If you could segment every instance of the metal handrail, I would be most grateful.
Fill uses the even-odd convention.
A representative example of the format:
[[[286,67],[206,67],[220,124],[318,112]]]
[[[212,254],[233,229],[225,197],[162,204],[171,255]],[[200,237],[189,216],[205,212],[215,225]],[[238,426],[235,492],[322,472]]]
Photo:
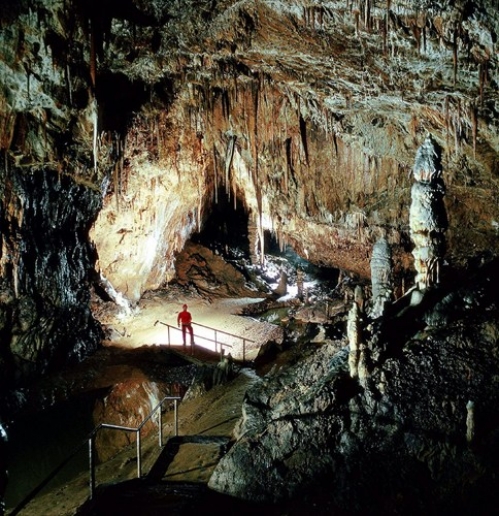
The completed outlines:
[[[174,401],[174,432],[176,437],[178,434],[178,402],[182,398],[178,396],[167,396],[161,400],[142,422],[137,428],[129,427],[123,427],[106,423],[102,423],[95,427],[86,439],[76,447],[73,450],[49,475],[24,498],[12,511],[8,512],[8,516],[15,516],[31,502],[57,475],[87,444],[89,448],[89,453],[90,499],[92,499],[95,489],[95,473],[94,448],[94,442],[96,434],[101,428],[105,428],[128,431],[135,431],[137,434],[137,467],[138,479],[141,475],[141,452],[140,431],[145,424],[163,404],[167,400]],[[158,419],[159,447],[162,447],[163,438],[162,431],[162,419],[161,410],[159,410]]]
[[[174,401],[174,435],[178,436],[178,402],[181,398],[177,396],[173,397],[166,397],[161,400],[141,423],[138,427],[129,427],[105,423],[99,424],[90,435],[88,441],[89,452],[90,492],[90,499],[92,499],[95,489],[95,472],[94,447],[95,437],[100,429],[109,429],[136,433],[137,463],[137,478],[141,478],[141,465],[142,461],[141,450],[141,437],[140,432],[144,426],[162,406],[165,401]],[[161,410],[158,411],[158,425],[159,447],[162,447],[162,429]]]
[[[239,339],[243,341],[243,362],[245,362],[246,356],[246,342],[254,343],[257,341],[228,332],[214,328],[209,326],[194,322],[190,323],[194,325],[214,331],[214,339],[199,335],[196,336],[200,338],[215,343],[215,351],[216,353],[218,344],[220,344],[220,355],[223,359],[223,348],[234,348],[231,344],[224,343],[217,339],[217,334],[223,334],[235,338]],[[154,324],[155,327],[158,323],[167,327],[168,343],[169,347],[171,345],[170,330],[171,329],[178,331],[183,331],[176,326],[157,320]]]

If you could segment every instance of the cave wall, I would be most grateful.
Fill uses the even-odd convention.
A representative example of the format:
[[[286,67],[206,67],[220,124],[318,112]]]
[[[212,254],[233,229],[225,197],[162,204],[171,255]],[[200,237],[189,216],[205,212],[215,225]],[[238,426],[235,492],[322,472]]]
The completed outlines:
[[[412,269],[408,221],[412,167],[417,148],[429,132],[443,149],[443,179],[447,188],[445,200],[449,219],[447,264],[458,270],[496,252],[498,211],[497,198],[498,153],[497,40],[499,17],[495,4],[488,0],[443,4],[429,0],[414,3],[359,1],[245,1],[221,0],[200,4],[191,0],[163,1],[6,0],[0,18],[0,132],[3,248],[18,247],[17,255],[2,250],[2,280],[6,290],[15,292],[19,269],[28,302],[58,298],[94,329],[88,310],[88,271],[94,267],[133,303],[146,291],[173,279],[175,258],[191,234],[201,228],[208,205],[216,201],[219,186],[241,201],[261,235],[267,230],[313,263],[342,268],[368,279],[369,263],[373,243],[383,234],[392,247],[395,270],[402,276]],[[16,305],[9,296],[1,306],[4,324],[3,355],[19,354],[20,343],[39,335],[19,356],[51,356],[55,349],[68,349],[67,337],[48,337],[25,324],[14,338]],[[49,267],[25,266],[22,248],[36,264],[57,253],[30,241],[38,227],[52,235],[51,224],[64,229],[54,239],[68,262],[55,267],[65,279],[45,283],[37,277]],[[40,307],[34,312],[56,328],[60,319]],[[41,204],[33,216],[18,220],[21,207]],[[42,183],[27,182],[22,199],[15,186],[37,176]],[[22,231],[5,230],[15,218]],[[97,334],[92,329],[91,343],[79,346],[93,348]],[[68,230],[77,219],[77,238]],[[55,177],[63,178],[64,188],[58,189]]]
[[[2,201],[0,205],[1,245],[0,260],[0,338],[3,345],[0,351],[0,361],[2,368],[2,383],[16,381],[81,358],[95,350],[102,337],[100,328],[90,312],[90,289],[95,251],[88,241],[88,231],[100,208],[102,200],[99,192],[77,183],[71,178],[48,169],[26,171],[14,169],[2,172]]]

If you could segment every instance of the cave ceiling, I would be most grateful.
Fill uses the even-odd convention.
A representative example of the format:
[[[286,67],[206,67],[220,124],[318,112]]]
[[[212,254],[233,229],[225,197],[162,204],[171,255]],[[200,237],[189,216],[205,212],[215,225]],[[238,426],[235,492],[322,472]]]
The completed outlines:
[[[136,302],[145,290],[159,287],[175,276],[175,258],[191,235],[201,229],[222,188],[235,204],[243,205],[258,235],[269,230],[282,245],[290,244],[299,255],[319,265],[340,268],[368,279],[369,264],[373,243],[384,235],[392,247],[399,274],[412,273],[409,215],[412,168],[418,147],[430,133],[441,148],[447,217],[447,264],[458,270],[496,252],[498,220],[498,52],[499,11],[493,1],[306,0],[212,1],[176,0],[3,0],[0,15],[0,173],[2,240],[0,263],[5,320],[10,320],[9,338],[26,361],[35,359],[36,352],[23,341],[26,328],[40,327],[48,303],[52,312],[63,312],[86,303],[87,272],[95,268],[129,299]],[[43,273],[71,294],[49,300],[35,278]],[[14,298],[39,308],[27,310]],[[82,332],[91,316],[80,317]]]

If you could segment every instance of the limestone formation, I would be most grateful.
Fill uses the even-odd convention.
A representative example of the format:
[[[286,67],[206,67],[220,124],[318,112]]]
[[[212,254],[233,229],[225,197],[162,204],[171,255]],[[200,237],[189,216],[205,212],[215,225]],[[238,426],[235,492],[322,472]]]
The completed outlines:
[[[351,378],[356,378],[358,375],[359,350],[361,338],[361,329],[358,304],[354,302],[348,314],[347,327],[347,334],[349,345],[349,350],[348,363]]]
[[[288,278],[287,274],[285,270],[281,270],[278,284],[274,291],[277,296],[281,297],[286,295],[287,293],[287,284]]]
[[[454,293],[460,299],[481,303],[482,313],[473,316],[466,310],[455,312],[446,333],[424,332],[424,321],[413,331],[411,339],[405,340],[400,328],[379,344],[385,351],[374,368],[367,354],[358,366],[358,382],[352,381],[350,354],[346,348],[332,355],[332,346],[323,346],[297,364],[267,376],[246,394],[244,413],[252,415],[241,422],[235,443],[216,468],[209,482],[210,488],[247,500],[273,502],[281,507],[287,500],[306,500],[311,504],[329,502],[336,510],[341,509],[351,514],[371,514],[384,512],[388,506],[400,514],[473,513],[474,504],[484,504],[489,511],[498,502],[495,493],[498,445],[496,437],[499,396],[499,375],[489,376],[490,368],[497,370],[499,362],[495,340],[497,325],[496,283],[491,278],[497,278],[497,262],[481,280],[461,286]],[[480,447],[469,447],[476,439],[475,416],[472,403],[468,403],[466,415],[455,407],[466,407],[471,391],[474,399],[487,399],[483,422],[487,421]],[[496,314],[484,325],[481,317],[488,312]],[[465,374],[471,368],[475,373],[466,379]],[[357,311],[355,303],[350,313]]]
[[[409,310],[387,322],[375,364],[370,362],[368,342],[356,341],[358,355],[351,371],[343,333],[333,346],[314,344],[306,360],[266,378],[246,398],[253,424],[242,432],[210,482],[216,489],[250,500],[276,500],[315,495],[314,505],[326,496],[345,511],[376,512],[419,513],[457,511],[478,492],[493,495],[497,486],[498,355],[497,350],[497,276],[481,271],[490,283],[471,278],[482,291],[457,291],[452,303],[438,314],[439,331],[424,324],[435,317],[424,291],[438,284],[446,246],[454,268],[464,275],[499,253],[497,183],[499,117],[497,107],[499,10],[492,0],[354,2],[343,0],[258,0],[169,1],[5,0],[0,11],[0,385],[24,382],[96,351],[102,338],[99,324],[91,310],[91,272],[96,268],[134,304],[148,289],[167,288],[172,279],[205,295],[243,293],[247,278],[234,269],[206,268],[203,254],[191,253],[187,271],[176,268],[177,258],[203,228],[221,192],[247,213],[252,264],[263,264],[269,235],[315,265],[343,269],[346,278],[369,279],[371,244],[381,229],[386,230],[395,269],[405,275],[412,266],[408,237],[412,237],[416,284]],[[462,412],[441,410],[444,395],[463,408],[469,398],[488,408],[484,449],[467,447]],[[444,208],[441,155],[445,156],[452,238],[443,239],[448,223]],[[462,380],[467,366],[477,372],[468,384]],[[407,170],[416,153],[413,187]],[[433,133],[417,151],[425,130]],[[382,393],[365,388],[382,383]]]
[[[354,302],[358,307],[359,311],[359,315],[364,313],[364,304],[365,302],[364,291],[361,285],[356,285],[356,286],[354,290]]]
[[[358,354],[358,359],[357,368],[359,384],[365,389],[369,389],[368,385],[371,371],[370,358],[370,351],[365,343],[361,342],[359,347]]]
[[[371,262],[372,301],[372,305],[370,314],[372,318],[377,318],[383,316],[386,305],[393,300],[393,293],[392,270],[393,266],[390,247],[386,238],[379,238],[373,247]]]
[[[411,203],[409,217],[410,233],[414,246],[412,253],[414,257],[414,264],[416,271],[415,285],[422,290],[439,285],[440,279],[440,271],[445,251],[445,233],[448,227],[447,216],[443,199],[445,192],[445,186],[442,178],[441,149],[432,137],[428,136],[417,152],[413,172],[415,181],[411,190]]]
[[[467,412],[466,423],[466,440],[470,443],[474,440],[475,434],[475,403],[471,400],[469,400],[466,405]]]
[[[298,267],[296,273],[297,295],[298,299],[303,300],[304,298],[304,282],[305,274],[302,268]]]

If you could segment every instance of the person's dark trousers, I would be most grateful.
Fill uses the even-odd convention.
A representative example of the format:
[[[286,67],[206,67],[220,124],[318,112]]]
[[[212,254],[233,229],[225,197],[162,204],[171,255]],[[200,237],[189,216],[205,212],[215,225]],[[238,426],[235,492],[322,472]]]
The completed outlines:
[[[190,334],[191,344],[192,347],[194,343],[194,338],[192,325],[190,323],[188,324],[182,324],[182,332],[183,342],[184,348],[186,345],[186,334],[187,330]]]

